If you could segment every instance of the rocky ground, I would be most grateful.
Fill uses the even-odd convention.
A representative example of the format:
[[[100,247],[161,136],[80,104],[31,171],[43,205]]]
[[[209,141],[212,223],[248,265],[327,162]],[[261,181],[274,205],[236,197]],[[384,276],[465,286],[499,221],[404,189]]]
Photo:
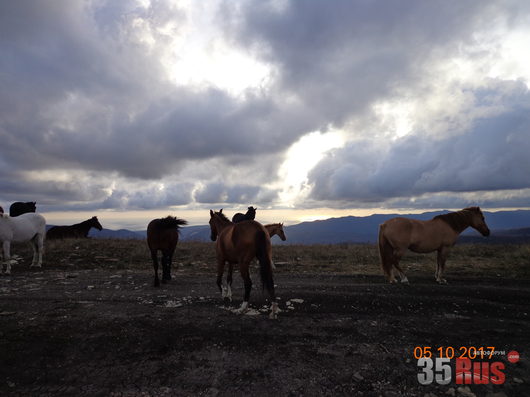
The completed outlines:
[[[147,270],[96,267],[82,266],[31,271],[26,265],[15,266],[12,276],[0,276],[0,396],[246,396],[250,395],[307,396],[483,396],[494,397],[530,395],[530,337],[530,281],[480,276],[450,279],[450,285],[436,285],[431,277],[410,275],[411,285],[387,285],[381,276],[341,275],[330,273],[277,273],[275,279],[282,312],[277,320],[270,320],[265,309],[267,304],[256,275],[250,310],[245,316],[232,312],[241,304],[242,284],[236,272],[233,304],[222,303],[215,286],[213,272],[191,267],[174,272],[174,280],[158,289],[152,288],[152,273]],[[494,346],[498,352],[519,351],[521,360],[511,364],[503,353],[491,359],[505,364],[506,383],[499,385],[458,385],[454,379],[455,360],[451,361],[453,378],[448,385],[421,385],[418,380],[419,367],[413,352],[418,347],[430,346],[435,353],[438,347],[453,347],[458,354],[461,348]]]

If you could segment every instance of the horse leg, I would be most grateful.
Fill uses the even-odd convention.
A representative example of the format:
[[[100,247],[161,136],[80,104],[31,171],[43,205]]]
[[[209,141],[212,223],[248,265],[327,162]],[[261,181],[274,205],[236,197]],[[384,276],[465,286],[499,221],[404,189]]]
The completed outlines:
[[[231,303],[232,299],[232,291],[231,287],[233,279],[233,263],[229,263],[228,265],[228,269],[226,281],[226,293],[225,298],[227,298]]]
[[[10,274],[11,272],[11,267],[10,248],[10,241],[4,241],[3,244],[4,261],[6,265],[5,274]],[[1,271],[1,267],[0,269]]]
[[[162,259],[162,283],[166,283],[166,282],[171,280],[170,270],[171,260],[171,255],[166,252],[163,252]]]
[[[391,261],[389,279],[389,283],[397,283],[395,276],[395,269],[400,276],[402,282],[407,283],[408,280],[399,265],[399,262],[405,252],[405,250],[396,247],[393,251],[389,260]]]
[[[44,240],[45,234],[41,234],[37,237],[37,241],[36,245],[38,250],[38,254],[37,267],[41,267],[42,265],[42,260],[44,253]]]
[[[239,262],[241,277],[243,278],[245,291],[244,299],[238,312],[240,315],[248,311],[248,305],[250,294],[252,287],[252,281],[250,277],[249,269],[250,261],[245,262]]]
[[[41,235],[36,235],[30,242],[33,249],[33,258],[30,267],[41,267],[42,265],[43,242],[43,236]]]
[[[157,250],[151,250],[151,257],[153,262],[154,272],[154,285],[155,287],[159,287],[160,285],[160,281],[158,275],[158,259]]]
[[[170,252],[168,256],[167,269],[167,276],[168,281],[172,280],[171,271],[172,264],[174,252],[173,250],[172,252]]]
[[[161,282],[164,283],[168,282],[167,281],[167,256],[165,252],[162,252],[161,260],[162,274]]]
[[[408,279],[400,266],[398,260],[396,260],[393,264],[393,265],[398,272],[398,275],[399,273],[401,283],[409,283]]]
[[[447,284],[447,280],[443,278],[442,277],[448,253],[448,249],[445,247],[443,247],[438,250],[437,255],[437,269],[435,275],[436,281],[441,284]]]
[[[226,296],[226,291],[223,287],[222,282],[222,278],[224,271],[225,262],[224,259],[219,259],[218,257],[217,262],[217,285],[221,294],[223,300]]]

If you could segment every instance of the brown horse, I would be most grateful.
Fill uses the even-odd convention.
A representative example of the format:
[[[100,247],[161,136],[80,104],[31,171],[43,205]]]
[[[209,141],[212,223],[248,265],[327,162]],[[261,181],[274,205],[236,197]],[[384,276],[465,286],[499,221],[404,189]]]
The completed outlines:
[[[186,225],[188,221],[170,216],[165,217],[152,220],[148,225],[147,230],[147,243],[150,251],[154,269],[154,287],[160,287],[160,281],[158,275],[158,251],[160,250],[162,254],[161,262],[162,266],[162,282],[166,282],[171,280],[171,264],[174,253],[179,237],[179,229],[181,225]]]
[[[264,225],[265,228],[269,234],[271,238],[275,235],[278,235],[282,241],[286,241],[286,237],[283,228],[283,223],[273,223],[275,224],[270,224]]]
[[[272,269],[272,251],[270,237],[266,229],[258,222],[251,220],[239,223],[233,223],[223,214],[222,209],[218,212],[210,211],[210,218],[211,240],[216,242],[217,270],[217,284],[223,297],[231,298],[232,264],[238,264],[245,288],[244,299],[238,313],[245,313],[248,309],[248,303],[252,286],[249,270],[250,263],[256,256],[260,265],[260,274],[263,287],[267,289],[272,302],[270,318],[277,318],[278,306],[276,301]],[[229,263],[229,269],[227,277],[227,287],[223,289],[222,282],[225,263]]]
[[[380,225],[378,242],[383,272],[391,283],[397,282],[391,268],[395,268],[400,276],[402,283],[408,283],[408,279],[399,265],[399,261],[408,249],[417,253],[426,253],[437,251],[437,266],[435,277],[438,283],[447,283],[442,277],[449,249],[455,244],[458,237],[466,228],[471,227],[477,230],[484,236],[488,236],[490,232],[482,212],[479,207],[470,207],[459,211],[437,216],[430,220],[424,221],[398,217],[389,220]]]
[[[103,227],[99,222],[96,216],[95,216],[83,222],[69,226],[54,226],[49,229],[46,234],[46,239],[50,240],[57,239],[82,238],[87,238],[88,236],[89,230],[93,227],[101,231]]]

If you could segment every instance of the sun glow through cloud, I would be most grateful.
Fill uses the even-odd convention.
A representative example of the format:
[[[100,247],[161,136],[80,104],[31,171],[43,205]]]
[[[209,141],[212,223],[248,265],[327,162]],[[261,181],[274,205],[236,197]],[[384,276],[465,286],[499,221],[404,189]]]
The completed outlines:
[[[309,133],[301,138],[289,148],[286,154],[286,159],[280,167],[279,172],[282,188],[280,195],[280,202],[284,205],[289,206],[293,206],[295,201],[301,199],[307,194],[310,187],[307,184],[307,180],[308,174],[311,170],[322,158],[328,151],[342,146],[345,142],[343,133],[339,131],[334,131],[323,133],[317,131]]]
[[[270,82],[272,71],[272,66],[261,62],[232,43],[225,41],[215,28],[216,24],[215,19],[219,1],[198,4],[190,2],[186,7],[189,12],[186,24],[177,30],[169,47],[170,53],[163,61],[172,82],[179,86],[192,86],[200,88],[213,87],[229,93],[234,96],[238,96],[248,89],[265,89]]]

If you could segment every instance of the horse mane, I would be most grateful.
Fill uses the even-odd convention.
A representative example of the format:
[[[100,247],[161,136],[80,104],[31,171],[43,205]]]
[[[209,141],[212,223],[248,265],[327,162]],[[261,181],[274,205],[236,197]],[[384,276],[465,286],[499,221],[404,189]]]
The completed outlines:
[[[452,229],[459,233],[461,232],[469,226],[470,226],[470,220],[471,216],[470,212],[475,212],[480,211],[479,207],[467,207],[462,210],[445,214],[435,216],[433,219],[439,219],[443,221],[449,225]]]
[[[178,229],[182,225],[187,225],[187,221],[183,219],[180,219],[176,217],[168,215],[167,217],[159,219],[159,226],[164,229],[171,229],[175,228]]]
[[[225,215],[221,212],[215,212],[215,216],[216,215],[223,220],[231,223],[233,222],[229,220],[230,219],[225,216],[227,215]]]

